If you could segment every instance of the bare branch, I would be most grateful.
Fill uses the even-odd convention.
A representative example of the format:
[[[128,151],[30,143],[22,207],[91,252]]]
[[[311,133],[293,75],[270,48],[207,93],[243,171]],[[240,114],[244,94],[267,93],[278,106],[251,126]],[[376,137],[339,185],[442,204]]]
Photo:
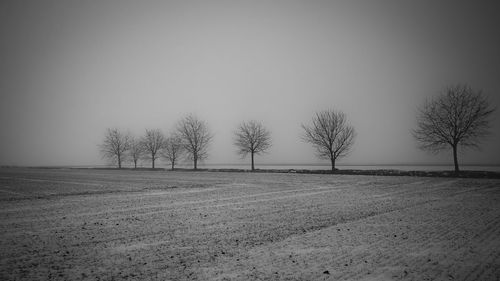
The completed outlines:
[[[488,100],[482,96],[482,91],[474,91],[470,86],[457,84],[447,87],[440,96],[434,99],[426,101],[420,110],[417,119],[417,128],[413,131],[413,135],[418,142],[421,149],[436,152],[440,151],[451,146],[454,155],[455,171],[459,171],[457,156],[457,146],[478,148],[480,139],[489,134],[489,118],[496,109],[490,108]]]
[[[355,136],[356,134],[354,128],[347,123],[345,114],[339,111],[330,110],[330,111],[317,112],[310,125],[302,125],[304,132],[302,139],[306,142],[310,143],[315,147],[319,158],[330,159],[332,164],[332,171],[335,170],[335,163],[336,159],[344,157],[348,154],[354,143]]]
[[[174,170],[175,166],[175,165],[178,160],[182,155],[184,151],[183,143],[181,137],[175,134],[171,134],[166,140],[164,149],[161,155],[171,163],[171,169]]]
[[[152,167],[154,170],[155,166],[155,160],[159,158],[158,152],[160,152],[160,150],[164,148],[165,144],[165,137],[162,132],[158,129],[154,129],[150,130],[147,129],[145,135],[142,140],[142,144],[145,151],[150,155],[152,163]]]
[[[210,132],[206,123],[206,122],[200,120],[194,115],[190,114],[185,117],[178,122],[177,127],[177,131],[179,136],[182,140],[183,147],[187,153],[188,157],[193,161],[194,165],[194,169],[197,169],[198,160],[202,160],[208,158],[208,148],[213,136]]]
[[[122,163],[125,159],[126,155],[126,151],[130,148],[130,140],[128,135],[123,133],[116,128],[108,128],[106,132],[104,141],[100,146],[101,153],[103,157],[108,159],[117,164],[119,169],[122,167]]]
[[[271,147],[271,143],[270,132],[260,123],[252,120],[248,122],[242,122],[234,133],[235,137],[234,141],[234,145],[238,147],[238,152],[243,158],[250,154],[251,154],[251,162],[252,172],[254,169],[254,155],[257,154],[258,155],[267,151]]]
[[[145,150],[144,146],[140,139],[134,138],[136,137],[131,136],[130,139],[130,144],[129,155],[134,164],[134,168],[137,168],[137,164],[140,159],[144,156]]]

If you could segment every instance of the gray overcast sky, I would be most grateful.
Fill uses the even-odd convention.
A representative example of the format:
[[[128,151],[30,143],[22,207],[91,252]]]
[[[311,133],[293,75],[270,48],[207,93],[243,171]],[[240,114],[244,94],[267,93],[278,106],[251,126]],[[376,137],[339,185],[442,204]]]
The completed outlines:
[[[489,95],[494,107],[500,105],[500,10],[496,1],[180,1],[4,1],[0,2],[0,110],[1,129],[0,164],[33,165],[81,165],[104,164],[97,149],[107,127],[117,127],[141,135],[146,128],[159,128],[167,133],[186,113],[193,113],[207,121],[215,135],[207,163],[232,163],[241,162],[232,143],[232,132],[240,121],[252,119],[262,121],[272,133],[273,146],[267,155],[257,158],[257,163],[317,163],[313,149],[300,140],[301,123],[308,123],[315,111],[332,108],[345,112],[358,134],[352,154],[338,163],[379,163],[452,162],[450,152],[434,155],[418,150],[410,132],[415,125],[416,107],[451,83],[467,83]],[[465,151],[460,157],[462,162],[500,163],[500,111],[493,116],[492,136],[483,142],[482,151]]]

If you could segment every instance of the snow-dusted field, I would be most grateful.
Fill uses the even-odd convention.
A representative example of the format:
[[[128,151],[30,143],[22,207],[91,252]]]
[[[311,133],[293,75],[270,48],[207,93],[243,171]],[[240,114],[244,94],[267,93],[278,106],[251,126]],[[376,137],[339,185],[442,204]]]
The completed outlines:
[[[133,279],[186,280],[500,280],[500,180],[293,174],[86,170],[28,169],[0,169],[0,280],[112,280]]]

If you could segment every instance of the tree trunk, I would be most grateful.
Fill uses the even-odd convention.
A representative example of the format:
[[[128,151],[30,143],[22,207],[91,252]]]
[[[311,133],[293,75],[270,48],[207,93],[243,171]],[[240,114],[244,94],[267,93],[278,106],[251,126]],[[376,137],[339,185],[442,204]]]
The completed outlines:
[[[457,174],[459,173],[459,169],[457,153],[457,146],[459,145],[455,144],[453,146],[453,155],[454,161],[455,173]]]
[[[251,152],[251,170],[254,171],[255,170],[254,165],[254,152]]]
[[[155,167],[155,159],[153,154],[152,156],[152,169],[156,168]]]
[[[174,170],[175,162],[176,161],[172,161],[171,164],[171,170],[173,171]]]
[[[197,170],[197,156],[196,154],[193,158],[194,162],[194,170]]]
[[[134,169],[137,169],[137,160],[134,160]]]
[[[119,154],[118,155],[118,166],[120,170],[121,168],[121,158]]]
[[[332,153],[331,158],[331,168],[333,174],[335,171],[335,158]]]

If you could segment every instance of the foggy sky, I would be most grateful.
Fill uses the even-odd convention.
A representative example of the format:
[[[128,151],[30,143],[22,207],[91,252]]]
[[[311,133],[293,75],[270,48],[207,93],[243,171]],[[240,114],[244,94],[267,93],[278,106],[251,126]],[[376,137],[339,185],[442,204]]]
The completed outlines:
[[[147,128],[159,128],[167,134],[185,114],[193,113],[207,122],[215,136],[207,163],[232,163],[249,162],[240,159],[232,142],[234,129],[242,121],[254,119],[260,121],[272,132],[273,146],[267,155],[257,157],[255,163],[318,163],[312,147],[301,141],[301,124],[309,122],[315,111],[333,108],[345,112],[358,134],[351,154],[338,163],[364,164],[387,163],[452,163],[451,151],[435,155],[419,150],[411,134],[416,122],[417,107],[449,84],[466,83],[488,95],[494,106],[500,105],[500,9],[491,1],[366,1],[44,1],[0,1],[0,165],[93,165],[107,163],[101,157],[97,146],[102,142],[106,127],[116,127],[141,136]],[[497,109],[493,117],[492,135],[482,143],[480,151],[470,150],[460,153],[460,163],[500,163],[500,113]]]

